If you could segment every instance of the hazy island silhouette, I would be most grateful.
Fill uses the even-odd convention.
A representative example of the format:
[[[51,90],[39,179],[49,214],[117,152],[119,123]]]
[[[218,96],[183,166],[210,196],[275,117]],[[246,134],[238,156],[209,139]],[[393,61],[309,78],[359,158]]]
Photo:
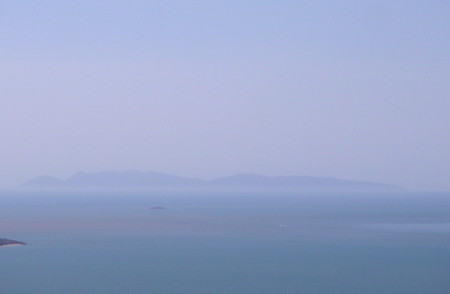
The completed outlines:
[[[77,189],[180,189],[207,189],[256,190],[332,190],[374,190],[378,191],[383,190],[399,190],[404,188],[388,184],[362,181],[345,180],[329,177],[295,176],[283,176],[271,177],[247,173],[241,173],[226,177],[222,177],[211,180],[204,180],[161,173],[150,171],[146,172],[131,170],[129,171],[107,171],[91,173],[79,172],[66,179],[60,179],[48,176],[40,176],[32,179],[19,187],[25,189],[62,189],[66,190]]]
[[[0,238],[0,247],[10,246],[14,246],[25,245],[26,243],[19,241],[12,240],[8,239]]]

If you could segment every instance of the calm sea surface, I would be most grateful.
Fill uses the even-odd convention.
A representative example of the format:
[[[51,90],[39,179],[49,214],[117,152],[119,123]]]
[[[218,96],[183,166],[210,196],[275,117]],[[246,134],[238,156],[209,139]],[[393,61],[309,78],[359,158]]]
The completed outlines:
[[[450,293],[450,193],[321,193],[287,192],[73,192],[50,193],[0,192],[0,237],[24,241],[26,246],[0,247],[0,293],[181,293],[186,294],[259,293]],[[150,210],[154,206],[163,206],[168,210]]]

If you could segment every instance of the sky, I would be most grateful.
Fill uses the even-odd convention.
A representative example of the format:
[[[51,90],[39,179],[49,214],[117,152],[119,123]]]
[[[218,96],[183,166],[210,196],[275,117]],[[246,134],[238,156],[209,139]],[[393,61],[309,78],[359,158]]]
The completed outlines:
[[[450,3],[446,0],[414,1],[287,1],[221,1],[137,1],[99,0],[59,1],[1,0],[0,9],[0,187],[12,187],[41,174],[65,178],[79,171],[93,172],[108,170],[148,170],[207,179],[242,172],[256,173],[270,176],[283,175],[330,176],[344,179],[376,181],[422,190],[450,190],[450,21]]]

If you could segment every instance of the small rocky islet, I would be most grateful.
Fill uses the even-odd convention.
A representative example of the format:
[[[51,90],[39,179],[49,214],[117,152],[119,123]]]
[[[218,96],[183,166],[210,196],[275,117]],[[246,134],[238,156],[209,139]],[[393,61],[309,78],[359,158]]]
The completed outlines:
[[[149,208],[151,210],[167,210],[167,208],[160,206],[154,206]]]
[[[5,246],[21,245],[25,245],[26,243],[19,241],[12,240],[3,238],[0,238],[0,247]]]

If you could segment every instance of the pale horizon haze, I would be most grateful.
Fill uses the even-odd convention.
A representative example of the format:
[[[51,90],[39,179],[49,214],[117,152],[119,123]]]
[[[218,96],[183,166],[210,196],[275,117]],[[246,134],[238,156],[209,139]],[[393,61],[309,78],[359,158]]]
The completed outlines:
[[[205,179],[245,172],[274,176],[296,175],[327,176],[343,179],[380,182],[421,190],[450,190],[450,2],[437,0],[429,1],[148,1],[53,1],[5,0],[0,2],[0,188],[13,187],[41,174],[65,179],[78,171],[131,170],[154,171]]]

